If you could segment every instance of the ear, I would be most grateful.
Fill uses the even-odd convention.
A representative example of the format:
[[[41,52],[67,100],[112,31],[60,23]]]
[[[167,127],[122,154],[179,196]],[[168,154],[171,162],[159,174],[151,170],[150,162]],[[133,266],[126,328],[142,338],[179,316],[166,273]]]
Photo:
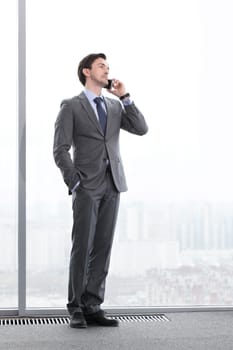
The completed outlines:
[[[82,73],[87,77],[91,76],[90,75],[90,69],[88,68],[83,68]]]

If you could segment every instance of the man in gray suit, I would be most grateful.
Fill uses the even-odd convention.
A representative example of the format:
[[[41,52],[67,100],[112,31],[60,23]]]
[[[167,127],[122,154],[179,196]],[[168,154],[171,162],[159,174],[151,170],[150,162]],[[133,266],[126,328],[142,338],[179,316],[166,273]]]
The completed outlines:
[[[73,198],[73,217],[72,244],[69,274],[69,287],[67,308],[71,317],[70,326],[74,328],[85,328],[89,324],[93,324],[105,326],[118,326],[118,321],[107,317],[105,313],[100,307],[104,300],[105,282],[109,267],[111,249],[118,210],[120,192],[128,191],[119,149],[119,137],[120,129],[139,135],[144,135],[148,129],[145,119],[126,91],[125,86],[122,82],[116,79],[112,79],[112,86],[107,89],[116,98],[110,98],[102,96],[102,90],[108,83],[109,67],[104,54],[91,54],[83,58],[79,64],[78,71],[78,78],[84,86],[84,91],[78,96],[62,101],[60,110],[55,124],[54,147],[54,157],[56,164],[60,169],[64,179]],[[73,157],[70,154],[71,145],[73,150]]]

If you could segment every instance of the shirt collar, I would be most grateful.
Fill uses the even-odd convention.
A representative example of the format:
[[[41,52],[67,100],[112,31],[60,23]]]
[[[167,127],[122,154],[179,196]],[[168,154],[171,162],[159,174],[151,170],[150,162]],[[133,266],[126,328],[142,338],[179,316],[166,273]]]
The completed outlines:
[[[91,91],[85,88],[84,91],[85,94],[88,99],[88,100],[92,101],[97,97],[101,97],[102,101],[103,100],[103,96],[102,95],[98,96]]]

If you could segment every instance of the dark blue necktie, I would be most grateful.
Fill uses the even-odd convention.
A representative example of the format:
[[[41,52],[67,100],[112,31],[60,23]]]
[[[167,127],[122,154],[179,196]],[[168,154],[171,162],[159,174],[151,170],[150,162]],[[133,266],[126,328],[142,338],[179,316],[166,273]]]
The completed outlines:
[[[106,127],[107,119],[107,115],[102,105],[103,100],[102,99],[101,97],[97,97],[94,99],[94,103],[95,102],[97,106],[97,110],[99,118],[99,121],[103,130],[103,131],[105,135]]]

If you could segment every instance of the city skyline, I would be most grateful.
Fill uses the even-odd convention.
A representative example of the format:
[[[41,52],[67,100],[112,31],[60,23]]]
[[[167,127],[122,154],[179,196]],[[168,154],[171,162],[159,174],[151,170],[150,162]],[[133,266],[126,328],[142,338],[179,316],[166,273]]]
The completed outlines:
[[[169,304],[178,305],[218,303],[223,305],[231,302],[231,285],[229,275],[233,270],[233,203],[190,202],[176,203],[155,203],[146,206],[143,202],[126,202],[121,207],[119,220],[117,225],[110,266],[109,279],[107,290],[106,305],[117,306],[126,305],[165,305]],[[53,217],[48,221],[49,215],[40,222],[27,222],[27,298],[29,307],[62,307],[66,297],[68,265],[70,250],[70,240],[71,222],[67,211],[67,220],[63,221],[59,215],[54,222]],[[1,219],[0,224],[1,256],[2,262],[0,270],[0,276],[2,288],[2,293],[0,297],[0,306],[17,299],[16,295],[17,291],[17,243],[14,231],[10,230],[8,224],[8,232]],[[11,294],[4,283],[6,279],[11,286]],[[220,301],[219,292],[222,298]]]

